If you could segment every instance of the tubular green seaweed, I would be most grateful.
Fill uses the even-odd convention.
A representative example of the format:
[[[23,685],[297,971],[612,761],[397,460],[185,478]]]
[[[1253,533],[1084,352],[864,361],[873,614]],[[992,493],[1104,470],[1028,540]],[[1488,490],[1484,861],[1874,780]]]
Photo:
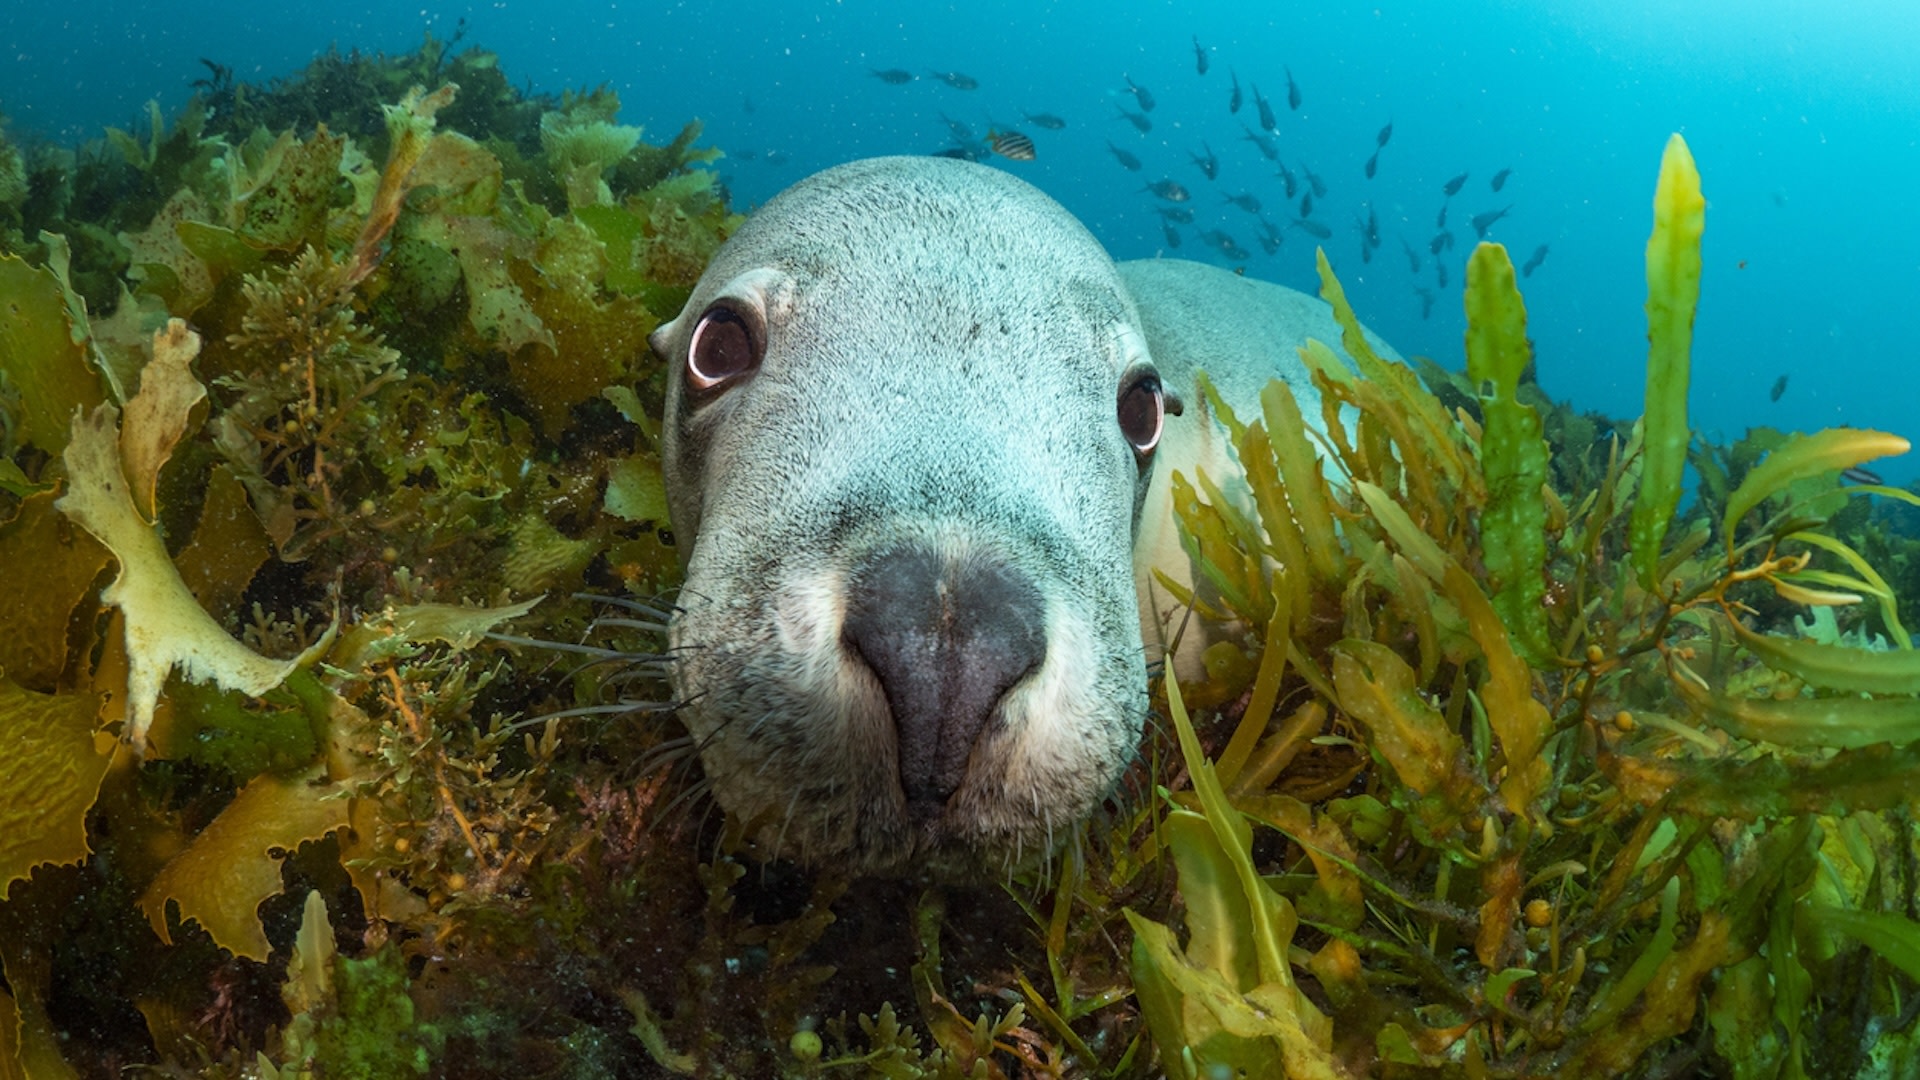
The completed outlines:
[[[1644,418],[1645,462],[1630,524],[1631,559],[1642,586],[1656,591],[1662,544],[1679,499],[1690,436],[1687,417],[1691,336],[1701,275],[1700,238],[1703,230],[1705,203],[1696,166],[1682,136],[1671,135],[1664,154],[1654,200],[1654,229],[1647,248],[1649,351]]]
[[[1515,284],[1513,266],[1503,245],[1481,243],[1468,260],[1465,295],[1468,324],[1465,349],[1468,375],[1478,388],[1483,417],[1482,460],[1489,500],[1480,520],[1482,552],[1496,588],[1491,600],[1524,656],[1537,665],[1550,656],[1544,608],[1546,549],[1544,488],[1549,460],[1538,411],[1517,399],[1520,380],[1531,359],[1524,302]]]

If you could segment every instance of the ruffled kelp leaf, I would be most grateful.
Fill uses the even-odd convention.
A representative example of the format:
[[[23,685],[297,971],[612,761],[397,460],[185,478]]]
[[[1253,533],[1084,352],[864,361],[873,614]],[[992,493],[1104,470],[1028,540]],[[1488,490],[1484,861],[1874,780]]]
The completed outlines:
[[[77,607],[87,598],[99,573],[110,557],[108,550],[83,531],[74,530],[55,507],[56,495],[44,492],[24,500],[15,518],[0,527],[0,567],[4,567],[7,581],[0,594],[0,670],[19,684],[38,689],[53,689],[69,665],[69,623]]]
[[[1516,286],[1512,264],[1502,245],[1481,243],[1467,261],[1465,300],[1468,326],[1465,346],[1468,377],[1477,384],[1483,420],[1482,463],[1489,499],[1480,516],[1482,554],[1494,586],[1493,603],[1522,654],[1537,665],[1550,656],[1544,607],[1546,550],[1544,487],[1547,481],[1549,456],[1538,411],[1518,400],[1519,383],[1531,359],[1524,303]]]
[[[411,88],[398,105],[381,106],[389,138],[389,154],[354,248],[354,259],[347,280],[356,284],[367,277],[377,265],[380,246],[397,219],[408,194],[415,188],[414,170],[426,154],[434,137],[435,115],[453,101],[458,88],[449,82],[429,95],[420,87]]]
[[[1880,743],[1905,744],[1920,739],[1920,700],[1910,697],[1874,698],[1848,697],[1808,698],[1755,698],[1715,691],[1699,676],[1676,660],[1675,690],[1705,721],[1743,738],[1797,747],[1857,748]]]
[[[257,168],[236,177],[232,215],[237,235],[258,246],[281,251],[292,251],[308,243],[321,243],[339,182],[344,139],[321,128],[307,140],[296,139],[291,131],[283,132]]]
[[[1344,830],[1324,812],[1317,814],[1306,803],[1288,796],[1278,795],[1245,799],[1241,806],[1247,814],[1292,838],[1307,853],[1316,873],[1315,883],[1299,903],[1300,916],[1312,922],[1351,930],[1359,928],[1366,915],[1360,880],[1349,868],[1357,864],[1358,856]]]
[[[130,263],[128,276],[137,283],[138,292],[160,298],[170,313],[186,318],[198,310],[212,297],[216,278],[207,263],[190,249],[179,232],[179,226],[187,222],[208,221],[215,213],[194,190],[182,187],[168,201],[144,229],[136,233],[121,232],[119,241],[128,248]]]
[[[513,386],[530,405],[547,437],[554,438],[566,427],[573,407],[597,397],[605,386],[635,381],[635,361],[648,355],[647,337],[659,322],[641,300],[601,289],[608,265],[607,252],[594,233],[578,222],[565,219],[552,222],[532,262],[510,262],[510,275],[548,336],[509,353],[509,372]]]
[[[1367,730],[1366,746],[1373,756],[1391,768],[1399,782],[1419,800],[1410,808],[1430,836],[1440,841],[1456,831],[1483,795],[1481,784],[1473,777],[1465,744],[1444,715],[1431,706],[1420,693],[1413,670],[1393,650],[1374,642],[1347,640],[1335,645],[1333,675],[1341,710]]]
[[[137,394],[127,403],[120,445],[122,466],[137,508],[148,521],[155,518],[154,494],[161,468],[171,456],[174,447],[186,431],[191,409],[206,397],[205,387],[192,375],[191,362],[198,355],[202,339],[181,320],[174,319],[152,339],[152,357],[142,370]]]
[[[302,655],[285,662],[266,659],[233,639],[196,603],[167,554],[163,540],[136,510],[122,469],[117,410],[107,404],[74,419],[72,437],[64,456],[71,488],[55,505],[109,548],[121,566],[118,575],[102,594],[102,603],[121,608],[126,617],[126,644],[132,667],[129,678],[126,739],[140,751],[166,674],[177,667],[190,679],[213,680],[225,688],[256,695],[280,684],[289,673],[323,653],[332,642],[332,629]]]
[[[214,467],[206,484],[200,517],[191,541],[174,560],[180,576],[200,606],[218,617],[235,610],[256,574],[272,555],[272,542],[249,504],[245,487],[228,465]]]
[[[0,802],[0,899],[4,898],[15,881],[26,879],[37,865],[77,863],[90,854],[85,819],[94,803],[111,758],[96,742],[98,699],[95,694],[38,694],[22,689],[10,679],[0,677],[0,744],[7,749],[0,757],[0,790],[7,794]]]
[[[1701,274],[1700,240],[1704,225],[1705,201],[1701,193],[1699,173],[1684,139],[1677,133],[1671,136],[1664,152],[1654,199],[1654,225],[1646,253],[1648,289],[1649,354],[1643,422],[1645,460],[1629,526],[1631,558],[1642,587],[1654,592],[1659,590],[1658,573],[1666,531],[1678,504],[1691,434],[1687,418],[1691,338]]]
[[[408,236],[456,254],[466,284],[469,322],[482,341],[511,355],[533,343],[555,348],[554,337],[541,321],[511,273],[511,263],[531,256],[532,243],[490,218],[433,215],[411,225]]]
[[[50,269],[32,267],[15,255],[0,256],[0,298],[5,298],[0,313],[0,373],[19,402],[15,438],[56,456],[66,447],[69,421],[77,409],[93,407],[106,399],[100,379],[87,362],[84,327],[78,339],[61,282]]]
[[[1795,639],[1751,631],[1737,619],[1727,620],[1740,641],[1771,668],[1797,676],[1809,684],[1825,689],[1873,694],[1920,695],[1920,651],[1909,649],[1883,651]]]
[[[1804,909],[1807,917],[1815,925],[1842,932],[1872,949],[1880,957],[1912,979],[1920,980],[1920,924],[1898,913],[1859,910],[1823,904],[1810,904]]]
[[[223,811],[159,872],[140,899],[140,906],[163,941],[172,944],[167,907],[169,901],[177,902],[180,922],[197,921],[218,944],[236,955],[264,963],[271,949],[256,910],[260,903],[282,891],[281,859],[304,843],[322,838],[348,825],[349,801],[342,786],[322,782],[324,767],[317,766],[295,777],[262,775],[249,782]]]
[[[1808,435],[1795,434],[1747,473],[1730,497],[1722,521],[1723,535],[1731,548],[1737,523],[1751,510],[1795,482],[1825,473],[1838,472],[1872,460],[1907,452],[1911,443],[1896,435],[1866,429],[1834,428]]]

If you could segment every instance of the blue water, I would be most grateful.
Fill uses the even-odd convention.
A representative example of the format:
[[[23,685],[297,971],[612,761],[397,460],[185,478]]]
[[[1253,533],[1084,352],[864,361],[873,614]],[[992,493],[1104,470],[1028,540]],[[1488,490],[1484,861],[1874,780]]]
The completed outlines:
[[[149,97],[177,107],[208,56],[253,81],[291,73],[330,46],[401,52],[465,23],[468,43],[498,52],[511,79],[546,91],[608,83],[621,92],[627,120],[663,140],[696,115],[716,145],[743,153],[719,166],[744,209],[811,171],[858,156],[937,150],[952,143],[942,113],[984,134],[990,123],[1017,125],[1038,143],[1038,161],[997,163],[1031,180],[1078,214],[1118,258],[1172,254],[1217,262],[1300,288],[1313,287],[1312,238],[1294,228],[1274,257],[1259,251],[1253,218],[1223,198],[1250,191],[1276,223],[1286,220],[1280,182],[1239,126],[1259,127],[1251,96],[1237,117],[1227,111],[1229,69],[1273,101],[1283,161],[1310,166],[1329,186],[1312,216],[1335,230],[1326,245],[1361,315],[1403,352],[1461,365],[1460,281],[1474,214],[1513,205],[1489,233],[1521,263],[1543,242],[1551,251],[1524,286],[1542,383],[1551,394],[1621,417],[1640,413],[1645,346],[1643,258],[1655,171],[1668,133],[1684,133],[1702,170],[1707,197],[1706,270],[1695,348],[1694,426],[1730,439],[1757,423],[1804,429],[1843,424],[1919,434],[1920,201],[1907,194],[1920,170],[1920,5],[1910,0],[1744,0],[1327,4],[896,3],[771,0],[583,5],[332,3],[297,12],[229,1],[160,5],[106,2],[84,6],[7,4],[0,15],[0,103],[17,133],[74,140],[135,123]],[[1196,219],[1171,251],[1143,183],[1166,175],[1192,189]],[[1450,212],[1449,288],[1438,290],[1429,249],[1446,179],[1470,174]],[[1153,131],[1140,135],[1115,110],[1135,103],[1123,75],[1154,93]],[[1364,264],[1354,220],[1373,207],[1385,246]],[[1229,260],[1200,241],[1204,229],[1226,230],[1252,258]],[[1206,142],[1220,155],[1220,179],[1209,183],[1188,159]],[[981,83],[968,93],[924,77],[930,69],[966,71]],[[1379,127],[1395,125],[1373,180],[1362,175]],[[1069,127],[1050,133],[1021,121],[1021,110],[1060,114]],[[867,72],[896,66],[924,76],[904,86],[885,85]],[[1145,161],[1142,173],[1125,172],[1106,150],[1108,139]],[[1898,483],[1920,474],[1912,455],[1881,470]],[[1196,74],[1193,36],[1209,49],[1211,72]],[[1303,94],[1298,111],[1286,107],[1286,67]],[[1423,318],[1416,285],[1437,292],[1430,318]],[[1419,252],[1422,271],[1413,274],[1399,237]],[[1494,172],[1511,167],[1503,192],[1488,189]]]

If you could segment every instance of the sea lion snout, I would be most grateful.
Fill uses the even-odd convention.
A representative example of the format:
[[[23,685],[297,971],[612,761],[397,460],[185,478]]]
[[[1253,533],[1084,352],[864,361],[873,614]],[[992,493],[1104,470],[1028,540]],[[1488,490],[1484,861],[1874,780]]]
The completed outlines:
[[[1003,699],[1016,684],[1041,667],[1047,651],[1042,595],[1028,577],[1004,563],[952,557],[923,546],[888,550],[863,566],[848,584],[843,639],[879,681],[896,731],[898,767],[909,819],[918,823],[935,818],[962,784],[982,733],[999,716]]]

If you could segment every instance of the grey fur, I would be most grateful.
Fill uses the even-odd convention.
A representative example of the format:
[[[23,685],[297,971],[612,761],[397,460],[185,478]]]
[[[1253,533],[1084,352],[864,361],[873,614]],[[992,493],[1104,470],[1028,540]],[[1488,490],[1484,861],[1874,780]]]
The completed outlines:
[[[1076,219],[1038,190],[993,168],[941,158],[887,158],[851,163],[808,178],[767,204],[717,253],[680,316],[654,334],[655,349],[670,362],[663,454],[672,519],[686,562],[686,581],[671,629],[677,695],[720,804],[801,861],[839,861],[870,872],[925,867],[951,876],[1049,853],[1110,791],[1135,753],[1148,705],[1135,561],[1136,534],[1164,543],[1163,521],[1166,460],[1138,461],[1115,420],[1122,380],[1157,360],[1170,385],[1187,386],[1197,362],[1237,395],[1290,363],[1307,325],[1331,324],[1318,301],[1193,264],[1115,265]],[[1011,689],[974,748],[963,783],[933,819],[909,818],[898,778],[895,735],[882,685],[842,638],[848,578],[904,544],[958,563],[986,560],[1032,582],[1045,601],[1046,661]],[[698,318],[722,298],[764,321],[763,364],[738,384],[703,393],[689,388],[684,366]],[[1189,391],[1187,418],[1169,421],[1168,442],[1197,462],[1213,444],[1181,425],[1204,425]],[[1176,543],[1170,570],[1191,579]]]

